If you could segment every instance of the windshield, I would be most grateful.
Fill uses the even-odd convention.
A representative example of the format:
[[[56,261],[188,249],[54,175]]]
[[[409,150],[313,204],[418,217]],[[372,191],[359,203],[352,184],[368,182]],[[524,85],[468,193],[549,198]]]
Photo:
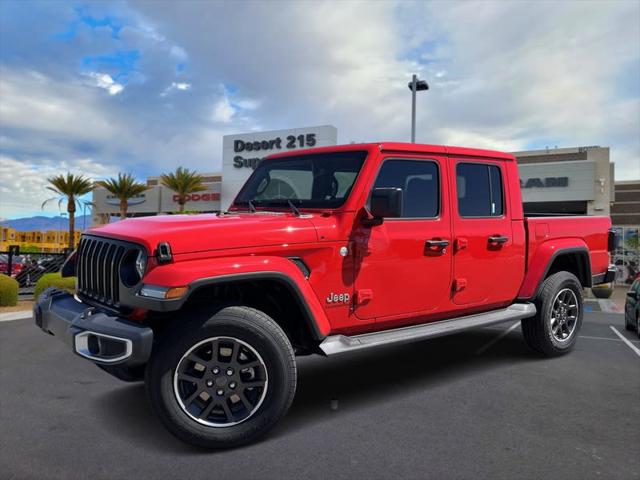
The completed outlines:
[[[293,205],[304,208],[336,208],[342,205],[347,198],[362,166],[367,153],[363,151],[348,151],[294,156],[261,162],[235,199],[234,206],[249,206],[250,208],[262,206],[268,207]]]

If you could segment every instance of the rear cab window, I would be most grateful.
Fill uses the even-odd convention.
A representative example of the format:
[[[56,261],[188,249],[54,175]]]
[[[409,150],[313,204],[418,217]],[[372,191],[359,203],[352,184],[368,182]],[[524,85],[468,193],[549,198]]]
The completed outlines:
[[[458,211],[460,217],[467,218],[476,218],[499,217],[503,216],[505,212],[504,189],[501,169],[498,165],[485,163],[457,163],[456,168],[456,184]]]

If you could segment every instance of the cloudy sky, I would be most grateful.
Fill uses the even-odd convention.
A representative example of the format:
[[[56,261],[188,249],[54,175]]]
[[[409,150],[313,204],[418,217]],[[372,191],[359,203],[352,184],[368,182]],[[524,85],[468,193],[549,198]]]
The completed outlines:
[[[419,96],[417,141],[513,150],[591,145],[610,146],[617,179],[640,178],[640,1],[592,1],[406,2],[384,1],[356,2],[277,2],[133,1],[99,2],[53,1],[38,2],[1,0],[0,5],[0,217],[11,218],[44,213],[39,206],[46,198],[45,177],[68,169],[98,179],[128,170],[141,179],[182,165],[210,173],[221,169],[222,135],[247,131],[328,124],[338,127],[339,142],[409,139],[410,99],[406,83],[414,71],[428,80],[432,89]],[[43,211],[50,216],[59,213],[55,203]]]

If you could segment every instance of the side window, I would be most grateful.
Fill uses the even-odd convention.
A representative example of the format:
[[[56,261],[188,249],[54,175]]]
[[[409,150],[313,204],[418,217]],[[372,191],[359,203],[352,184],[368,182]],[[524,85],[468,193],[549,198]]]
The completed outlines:
[[[501,216],[504,212],[504,201],[502,177],[500,168],[495,165],[472,163],[459,163],[456,167],[456,175],[458,210],[460,217],[482,217]]]
[[[384,161],[373,188],[401,188],[403,192],[403,218],[433,218],[439,215],[439,206],[440,192],[438,166],[434,161],[410,160],[399,160],[394,159]]]

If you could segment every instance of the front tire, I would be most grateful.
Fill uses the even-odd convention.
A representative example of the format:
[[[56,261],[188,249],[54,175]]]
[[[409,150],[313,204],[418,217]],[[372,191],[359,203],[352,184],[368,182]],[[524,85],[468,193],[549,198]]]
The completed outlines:
[[[154,411],[168,430],[183,441],[204,448],[230,448],[251,442],[267,433],[287,411],[293,400],[297,381],[294,351],[286,335],[275,321],[262,312],[248,307],[235,306],[222,309],[200,325],[190,326],[187,320],[177,335],[168,334],[153,354],[146,371],[147,394]]]
[[[572,274],[568,272],[558,272],[545,279],[539,294],[536,300],[537,314],[533,317],[522,320],[522,331],[526,342],[531,349],[546,356],[557,356],[567,353],[572,350],[575,345],[583,319],[583,306],[582,287],[578,279]]]

